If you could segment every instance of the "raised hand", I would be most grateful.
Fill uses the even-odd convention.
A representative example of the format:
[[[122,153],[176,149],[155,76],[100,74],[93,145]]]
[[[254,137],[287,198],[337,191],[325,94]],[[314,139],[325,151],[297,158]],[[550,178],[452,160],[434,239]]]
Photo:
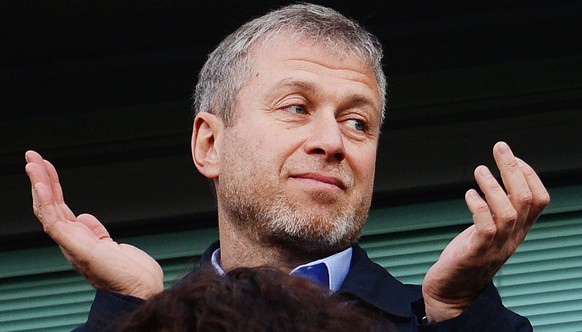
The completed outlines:
[[[499,184],[486,166],[480,166],[476,168],[474,175],[478,185],[485,197],[484,200],[474,188],[466,192],[465,201],[473,217],[474,224],[457,236],[445,249],[438,260],[428,271],[423,284],[423,296],[429,321],[440,321],[458,316],[462,311],[469,307],[525,238],[529,230],[543,210],[550,202],[549,194],[533,169],[520,159],[515,157],[507,144],[499,141],[493,148],[493,154],[503,182],[504,188]]]
[[[87,214],[82,214],[76,217],[65,203],[57,172],[51,163],[45,160],[37,153],[29,150],[25,155],[27,163],[26,170],[32,185],[33,211],[41,223],[45,232],[58,244],[66,259],[97,289],[116,292],[145,299],[163,291],[163,273],[161,268],[155,260],[144,252],[133,246],[114,242],[105,228],[94,216]]]

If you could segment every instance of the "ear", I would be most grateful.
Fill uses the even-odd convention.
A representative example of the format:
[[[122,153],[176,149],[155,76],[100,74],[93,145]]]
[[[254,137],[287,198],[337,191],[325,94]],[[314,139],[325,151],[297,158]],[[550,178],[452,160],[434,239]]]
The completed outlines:
[[[200,173],[210,179],[218,178],[220,166],[220,161],[219,144],[224,126],[222,120],[216,115],[205,112],[198,113],[194,120],[191,146],[193,161]]]

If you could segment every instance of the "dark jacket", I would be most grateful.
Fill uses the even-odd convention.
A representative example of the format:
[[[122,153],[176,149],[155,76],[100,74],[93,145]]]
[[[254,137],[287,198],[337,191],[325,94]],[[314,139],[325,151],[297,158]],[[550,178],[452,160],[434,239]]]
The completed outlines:
[[[357,305],[367,306],[385,315],[401,331],[489,331],[493,332],[510,331],[532,331],[532,327],[527,319],[514,313],[503,306],[499,294],[491,283],[470,307],[457,317],[449,320],[433,324],[422,324],[422,318],[424,314],[424,307],[420,286],[403,284],[397,280],[382,267],[369,259],[365,251],[355,244],[349,272],[343,284],[338,292]],[[87,323],[79,327],[74,331],[111,331],[116,323],[123,320],[139,307],[143,300],[129,296],[108,292],[98,291],[90,311]],[[201,259],[203,264],[209,262],[212,254],[219,245],[217,241],[206,250]]]

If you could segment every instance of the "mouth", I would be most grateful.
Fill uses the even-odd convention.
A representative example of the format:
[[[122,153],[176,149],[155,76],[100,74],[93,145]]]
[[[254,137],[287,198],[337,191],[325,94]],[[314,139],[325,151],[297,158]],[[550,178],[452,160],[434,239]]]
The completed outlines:
[[[346,182],[338,177],[323,174],[315,173],[305,173],[289,176],[292,178],[300,181],[306,185],[318,187],[323,188],[335,189],[335,190],[339,189],[343,191],[347,188]]]

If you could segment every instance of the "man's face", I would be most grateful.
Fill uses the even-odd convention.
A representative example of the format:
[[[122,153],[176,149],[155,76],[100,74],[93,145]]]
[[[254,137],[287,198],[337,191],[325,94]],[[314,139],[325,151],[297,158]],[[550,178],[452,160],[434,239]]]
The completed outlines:
[[[225,128],[220,143],[220,169],[216,187],[220,213],[240,232],[261,244],[307,254],[326,254],[342,249],[356,242],[366,220],[372,196],[376,154],[380,122],[380,97],[372,69],[356,56],[339,57],[314,44],[280,39],[254,54],[254,65],[250,79],[239,92],[236,99],[234,125]]]

